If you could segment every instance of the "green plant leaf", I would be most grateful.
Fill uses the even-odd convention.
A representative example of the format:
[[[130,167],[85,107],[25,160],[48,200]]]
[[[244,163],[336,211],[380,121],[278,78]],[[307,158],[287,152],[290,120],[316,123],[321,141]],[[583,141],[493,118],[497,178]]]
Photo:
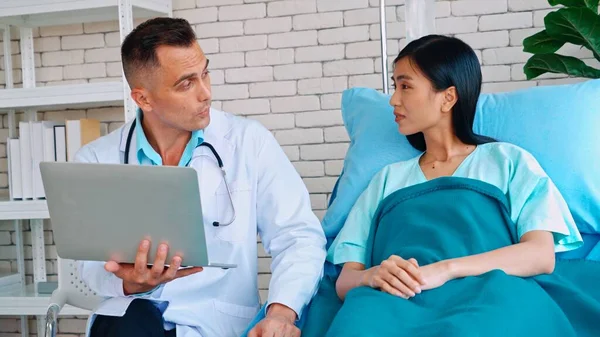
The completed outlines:
[[[574,57],[555,54],[540,54],[538,55],[534,55],[528,60],[523,69],[528,80],[532,79],[546,73],[559,73],[566,74],[577,77],[588,78],[600,78],[600,70],[590,67],[581,60]]]
[[[546,54],[553,53],[560,49],[565,43],[565,42],[554,38],[549,35],[545,29],[533,35],[528,37],[523,40],[524,51],[529,53],[536,54]]]
[[[563,5],[567,7],[586,7],[597,13],[600,0],[549,0],[549,4],[552,6]]]
[[[582,45],[589,49],[596,54],[600,54],[600,16],[594,13],[587,8],[564,8],[554,12],[549,13],[545,18],[546,31],[551,37],[578,45]]]

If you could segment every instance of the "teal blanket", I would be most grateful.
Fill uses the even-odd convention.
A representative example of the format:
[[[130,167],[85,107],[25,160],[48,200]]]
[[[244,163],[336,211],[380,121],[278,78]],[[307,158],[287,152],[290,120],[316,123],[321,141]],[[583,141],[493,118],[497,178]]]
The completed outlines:
[[[534,336],[557,337],[600,337],[600,263],[581,260],[558,261],[554,274],[525,278],[510,276],[498,269],[479,276],[452,280],[441,287],[426,291],[408,300],[366,287],[355,288],[347,294],[345,303],[340,302],[335,293],[334,278],[325,278],[307,313],[306,322],[302,333],[303,337],[321,336],[420,336],[425,337],[444,336],[529,337]],[[378,265],[393,254],[409,259],[413,257],[423,265],[447,259],[491,251],[517,242],[516,227],[510,218],[508,201],[503,193],[494,186],[478,181],[462,178],[442,178],[397,191],[382,201],[373,220],[368,247],[368,267]]]

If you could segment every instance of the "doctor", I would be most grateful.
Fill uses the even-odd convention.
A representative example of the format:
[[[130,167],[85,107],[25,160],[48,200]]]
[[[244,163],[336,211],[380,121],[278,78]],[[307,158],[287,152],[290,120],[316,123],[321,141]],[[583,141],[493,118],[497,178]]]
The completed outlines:
[[[176,257],[173,261],[164,261],[168,247],[158,247],[152,242],[132,242],[132,247],[139,247],[135,264],[84,262],[81,271],[83,280],[99,295],[109,297],[93,315],[89,330],[91,337],[149,336],[221,337],[240,336],[261,308],[257,284],[257,233],[261,235],[266,251],[272,255],[272,274],[265,317],[250,331],[249,336],[278,337],[301,336],[295,324],[316,290],[321,277],[326,252],[324,234],[318,220],[312,211],[308,193],[301,179],[270,132],[259,123],[211,108],[211,88],[208,67],[209,63],[197,41],[192,27],[184,19],[156,18],[142,23],[129,34],[122,45],[122,59],[125,76],[131,89],[131,95],[139,108],[137,117],[113,132],[83,147],[76,155],[76,161],[83,162],[190,166],[197,170],[209,251],[215,260],[237,264],[237,268],[226,270],[214,268],[177,269],[186,262]],[[147,256],[150,250],[157,250],[158,260],[149,262]]]

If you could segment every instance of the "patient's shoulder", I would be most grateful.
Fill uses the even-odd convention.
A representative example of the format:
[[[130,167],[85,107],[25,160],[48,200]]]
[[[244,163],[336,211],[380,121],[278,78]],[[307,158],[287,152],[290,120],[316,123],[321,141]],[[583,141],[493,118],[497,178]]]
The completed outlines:
[[[532,153],[525,149],[517,145],[506,142],[493,142],[480,145],[484,150],[485,155],[490,157],[502,166],[506,166],[510,172],[514,172],[518,170],[523,170],[530,171],[535,174],[546,175],[539,163]]]
[[[517,145],[511,143],[505,142],[490,142],[479,146],[483,147],[490,154],[496,156],[500,158],[509,159],[520,159],[535,160],[534,156],[530,152],[523,148]]]

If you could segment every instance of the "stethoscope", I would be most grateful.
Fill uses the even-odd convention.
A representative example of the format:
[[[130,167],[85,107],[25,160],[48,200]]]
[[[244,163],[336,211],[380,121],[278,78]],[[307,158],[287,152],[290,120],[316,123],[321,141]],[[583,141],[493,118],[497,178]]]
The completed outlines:
[[[216,227],[223,226],[227,226],[231,224],[235,221],[236,215],[234,206],[230,190],[228,186],[226,178],[226,174],[221,157],[210,143],[206,142],[203,142],[195,147],[205,146],[210,149],[216,160],[218,165],[221,170],[226,189],[228,194],[231,205],[233,211],[233,215],[230,221],[226,223],[221,223],[215,220],[212,224]],[[124,159],[124,164],[129,164],[129,156],[130,146],[136,124],[136,120],[133,120],[132,124],[130,127],[126,141]],[[191,159],[186,165],[186,167],[191,163]]]

